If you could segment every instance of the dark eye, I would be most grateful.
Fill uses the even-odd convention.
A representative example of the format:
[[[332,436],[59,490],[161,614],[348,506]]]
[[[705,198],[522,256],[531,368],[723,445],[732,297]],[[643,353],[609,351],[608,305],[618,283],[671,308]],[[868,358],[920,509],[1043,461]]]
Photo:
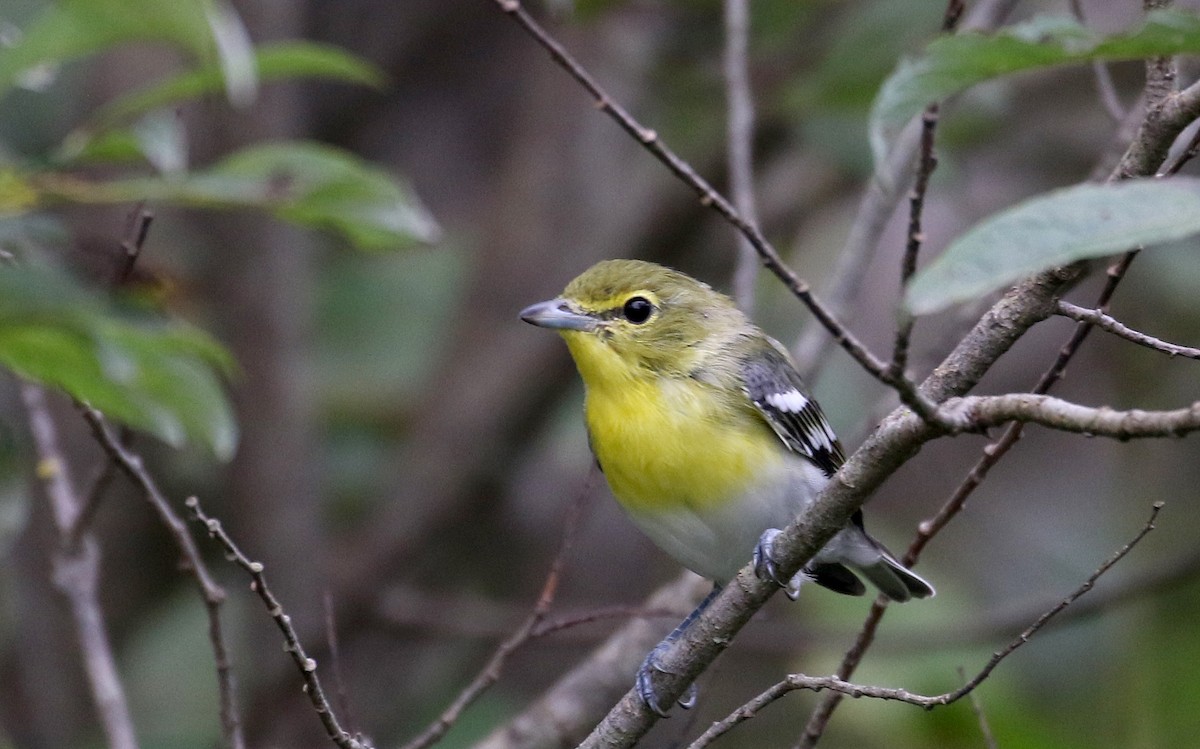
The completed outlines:
[[[622,312],[626,319],[635,324],[640,324],[648,320],[654,308],[651,302],[645,298],[640,296],[636,296],[631,298],[624,304]]]

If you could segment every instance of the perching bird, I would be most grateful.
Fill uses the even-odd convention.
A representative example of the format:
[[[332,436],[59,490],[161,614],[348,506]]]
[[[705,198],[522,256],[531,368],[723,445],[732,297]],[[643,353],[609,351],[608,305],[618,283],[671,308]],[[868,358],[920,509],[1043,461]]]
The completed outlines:
[[[753,556],[760,576],[775,580],[794,596],[804,578],[843,594],[860,595],[866,591],[858,572],[894,602],[934,595],[932,585],[902,565],[864,530],[861,511],[791,580],[779,580],[770,550],[773,537],[805,509],[845,459],[842,448],[815,400],[809,396],[785,348],[761,331],[724,295],[678,271],[640,260],[601,261],[572,281],[560,297],[530,306],[520,314],[524,321],[561,332],[585,384],[585,416],[591,447],[613,493],[637,526],[682,565],[722,586]],[[658,655],[699,612],[704,604],[646,659],[638,678],[638,692],[650,708],[663,714],[650,680]]]

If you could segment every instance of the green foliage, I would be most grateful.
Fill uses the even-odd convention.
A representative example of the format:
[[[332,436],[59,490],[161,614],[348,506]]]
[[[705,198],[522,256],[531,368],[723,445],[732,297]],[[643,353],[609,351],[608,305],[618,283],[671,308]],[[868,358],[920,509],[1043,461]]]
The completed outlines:
[[[1094,60],[1122,60],[1200,52],[1200,16],[1176,10],[1157,10],[1150,13],[1136,30],[1123,34],[1103,36],[1068,17],[1042,17],[1006,28],[995,34],[965,33],[942,37],[931,43],[920,57],[902,62],[880,89],[872,109],[870,123],[871,145],[876,164],[884,162],[892,133],[931,102],[937,102],[986,80],[1022,71]]]
[[[151,41],[169,44],[204,62],[217,61],[225,73],[229,92],[252,92],[255,85],[250,44],[244,29],[230,6],[218,0],[174,0],[167,2],[152,0],[62,0],[47,9],[0,58],[0,94],[7,92],[29,69],[44,65],[53,65],[99,52],[122,43]]]
[[[112,101],[86,116],[52,155],[28,164],[10,163],[0,166],[0,214],[10,226],[61,204],[123,204],[145,201],[203,208],[261,210],[298,225],[335,232],[359,248],[390,249],[436,239],[440,229],[404,182],[347,152],[314,143],[284,141],[253,145],[200,170],[189,169],[186,130],[171,108],[180,102],[223,90],[233,104],[250,104],[260,82],[307,76],[374,86],[381,86],[384,76],[367,62],[335,48],[307,42],[283,42],[255,50],[233,8],[223,0],[65,0],[48,6],[9,47],[0,49],[0,97],[22,82],[51,79],[57,65],[131,42],[163,43],[185,54],[184,70]],[[199,330],[160,319],[133,319],[64,278],[39,271],[5,268],[0,280],[0,362],[18,374],[61,389],[118,420],[153,433],[173,445],[196,439],[224,459],[233,453],[237,431],[218,376],[233,367],[226,352]],[[75,168],[96,164],[131,166],[133,170],[100,179],[81,176]]]
[[[909,287],[904,303],[913,314],[930,314],[957,302],[975,299],[1039,270],[1080,260],[1102,257],[1138,247],[1171,242],[1200,232],[1200,179],[1175,177],[1169,181],[1141,180],[1108,185],[1082,184],[1044,194],[993,215],[958,237],[937,260],[917,275]]]
[[[206,445],[222,460],[231,456],[237,442],[237,427],[219,380],[233,370],[232,360],[222,347],[202,331],[174,321],[126,314],[100,296],[88,292],[61,275],[29,268],[0,267],[0,363],[23,377],[51,385],[121,421],[154,434],[175,447],[190,439]]]
[[[102,182],[62,181],[45,177],[39,184],[47,195],[82,203],[125,203],[141,200],[157,201],[202,208],[255,208],[269,211],[281,219],[307,227],[336,231],[362,249],[389,249],[410,245],[416,241],[435,241],[441,232],[434,220],[421,206],[409,188],[391,175],[345,151],[313,142],[281,141],[248,147],[234,153],[207,170],[175,175],[133,177]]]
[[[297,77],[317,78],[378,87],[384,86],[384,74],[374,66],[338,48],[313,42],[291,41],[260,46],[253,53],[258,79],[263,83]],[[112,128],[153,110],[221,91],[224,81],[221,68],[214,63],[191,70],[187,70],[165,80],[125,95],[103,106],[94,113],[83,130],[75,134],[72,140],[85,141],[95,132]],[[80,145],[74,145],[71,152],[80,151]]]

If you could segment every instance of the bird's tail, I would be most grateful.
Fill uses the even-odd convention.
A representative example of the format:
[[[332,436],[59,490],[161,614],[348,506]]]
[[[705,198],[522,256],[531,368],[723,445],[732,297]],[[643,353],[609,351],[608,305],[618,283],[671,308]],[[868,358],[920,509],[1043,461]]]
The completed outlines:
[[[926,598],[935,595],[935,590],[930,583],[914,572],[905,567],[880,545],[876,544],[879,548],[880,554],[878,561],[872,564],[856,567],[864,576],[887,597],[896,602],[904,602],[914,598]]]

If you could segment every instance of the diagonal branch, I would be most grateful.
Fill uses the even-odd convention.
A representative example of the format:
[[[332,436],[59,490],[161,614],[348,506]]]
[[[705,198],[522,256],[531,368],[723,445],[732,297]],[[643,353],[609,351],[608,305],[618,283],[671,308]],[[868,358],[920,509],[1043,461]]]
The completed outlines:
[[[243,749],[245,742],[236,697],[236,685],[220,613],[226,597],[225,591],[213,578],[184,522],[175,511],[139,456],[131,450],[119,436],[114,433],[100,412],[89,406],[80,404],[79,409],[97,441],[108,457],[109,463],[119,468],[142,493],[174,540],[184,560],[186,568],[194,579],[204,601],[209,623],[209,635],[217,671],[218,689],[223,736],[226,746],[232,749]]]
[[[606,114],[699,195],[701,203],[713,209],[735,227],[755,249],[765,267],[774,273],[794,295],[802,301],[836,341],[873,376],[883,379],[885,364],[871,353],[835,316],[812,292],[809,284],[786,265],[774,247],[755,224],[745,218],[731,203],[696,172],[694,168],[663,143],[655,131],[643,126],[607,93],[582,65],[529,14],[518,0],[494,0],[499,7],[512,18],[568,72],[595,100],[596,107]]]
[[[1057,307],[1057,314],[1064,317],[1093,325],[1100,329],[1142,346],[1165,353],[1172,357],[1177,356],[1193,359],[1200,359],[1200,349],[1170,343],[1130,328],[1099,309],[1088,309],[1060,300]]]
[[[188,497],[185,503],[197,521],[204,526],[208,534],[220,544],[235,563],[246,571],[252,579],[251,589],[260,597],[284,637],[285,648],[300,672],[304,683],[304,690],[327,732],[328,737],[341,749],[372,749],[369,744],[351,735],[343,729],[326,697],[316,670],[317,662],[308,656],[291,623],[291,618],[269,588],[264,573],[264,565],[260,562],[250,560],[224,529],[220,521],[207,515],[201,506],[197,497]]]
[[[501,643],[480,673],[420,735],[404,745],[403,749],[425,749],[443,738],[469,706],[500,678],[502,670],[510,656],[533,638],[537,637],[556,595],[565,560],[573,545],[583,506],[598,472],[598,468],[593,468],[569,509],[558,551],[554,557],[533,610],[521,625]]]
[[[999,664],[1027,642],[1050,621],[1093,588],[1097,580],[1119,562],[1155,528],[1155,521],[1164,504],[1157,501],[1152,507],[1149,517],[1135,536],[1101,564],[1086,580],[1053,607],[1043,613],[1003,648],[995,652],[978,673],[959,688],[950,692],[931,696],[920,695],[901,688],[890,688],[855,684],[835,675],[818,677],[801,674],[792,674],[740,707],[724,719],[715,723],[687,749],[702,749],[739,724],[754,717],[760,711],[789,692],[797,690],[830,691],[855,698],[865,697],[905,702],[928,710],[951,704],[970,694],[988,678]]]

